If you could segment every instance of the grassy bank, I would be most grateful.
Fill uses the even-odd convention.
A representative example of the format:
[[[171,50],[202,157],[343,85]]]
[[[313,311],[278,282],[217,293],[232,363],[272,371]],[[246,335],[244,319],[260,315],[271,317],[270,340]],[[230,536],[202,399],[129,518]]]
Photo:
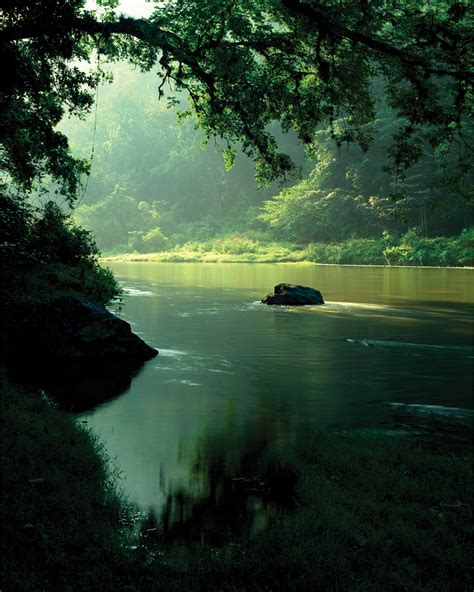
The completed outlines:
[[[291,511],[282,513],[269,529],[243,546],[231,545],[220,549],[198,548],[184,555],[157,542],[144,546],[132,543],[125,527],[131,513],[117,491],[117,475],[110,472],[100,443],[78,423],[37,395],[8,386],[2,390],[1,453],[2,489],[2,547],[1,578],[3,590],[141,590],[223,590],[227,591],[308,590],[374,591],[409,590],[468,590],[472,556],[470,545],[471,464],[466,456],[454,456],[402,444],[399,440],[362,432],[322,433],[290,450],[269,450],[261,465],[261,478],[288,489],[294,503]]]
[[[342,243],[312,243],[307,245],[259,240],[243,235],[230,235],[199,242],[188,242],[165,251],[149,253],[131,253],[109,254],[105,259],[109,261],[199,262],[254,262],[265,263],[288,262],[312,262],[324,264],[393,265],[424,266],[474,266],[474,229],[470,228],[455,237],[424,238],[413,232],[409,232],[402,236],[387,235],[373,239],[351,239]]]
[[[4,384],[2,389],[1,410],[1,454],[2,496],[1,505],[2,537],[1,587],[5,590],[61,590],[90,589],[107,589],[110,584],[110,565],[119,565],[124,555],[119,527],[122,511],[122,503],[116,492],[114,479],[103,456],[103,451],[97,440],[70,417],[41,398],[40,394],[29,392]]]
[[[250,564],[246,571],[259,573],[263,580],[278,582],[282,590],[349,590],[353,591],[426,590],[463,590],[468,583],[470,503],[472,490],[471,469],[467,459],[453,458],[404,444],[397,439],[364,432],[319,434],[310,442],[302,442],[277,461],[270,457],[270,466],[277,462],[298,474],[295,511],[282,517],[279,523],[252,545],[245,561]]]

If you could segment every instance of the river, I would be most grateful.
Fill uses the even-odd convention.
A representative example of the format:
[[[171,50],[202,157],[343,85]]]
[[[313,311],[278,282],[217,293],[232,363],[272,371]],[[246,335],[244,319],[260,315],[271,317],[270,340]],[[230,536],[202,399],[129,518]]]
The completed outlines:
[[[466,443],[472,426],[472,330],[473,274],[472,270],[446,269],[319,266],[312,264],[255,264],[115,263],[111,265],[126,292],[121,316],[131,322],[133,330],[161,353],[145,365],[120,396],[80,415],[101,438],[123,478],[121,483],[130,501],[143,511],[151,510],[168,525],[189,521],[197,512],[196,507],[212,498],[214,507],[225,493],[226,483],[244,473],[247,462],[268,445],[285,447],[306,432],[325,426],[354,427],[382,430],[397,437],[405,436],[448,446]],[[279,282],[298,283],[320,289],[327,304],[313,307],[268,307],[258,301]],[[249,530],[265,522],[266,511],[256,497],[245,500],[252,518]]]

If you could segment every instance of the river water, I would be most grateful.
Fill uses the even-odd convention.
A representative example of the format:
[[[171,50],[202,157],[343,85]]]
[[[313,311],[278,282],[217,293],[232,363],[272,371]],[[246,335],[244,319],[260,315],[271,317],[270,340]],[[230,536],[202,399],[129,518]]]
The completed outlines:
[[[469,438],[472,425],[472,330],[473,274],[472,270],[325,266],[310,264],[256,264],[114,263],[111,267],[126,290],[125,305],[120,314],[131,323],[133,330],[161,353],[145,365],[118,397],[80,415],[104,442],[109,455],[122,474],[122,486],[132,503],[144,511],[153,510],[157,529],[195,521],[202,532],[203,512],[207,522],[217,523],[210,510],[200,511],[207,503],[215,509],[228,492],[228,482],[237,483],[251,459],[268,445],[286,447],[303,434],[324,426],[369,428],[449,446],[464,445]],[[279,282],[299,283],[321,289],[327,305],[310,307],[268,307],[258,301]],[[265,522],[268,512],[257,496],[247,498],[245,514],[253,516],[246,528],[255,530]]]

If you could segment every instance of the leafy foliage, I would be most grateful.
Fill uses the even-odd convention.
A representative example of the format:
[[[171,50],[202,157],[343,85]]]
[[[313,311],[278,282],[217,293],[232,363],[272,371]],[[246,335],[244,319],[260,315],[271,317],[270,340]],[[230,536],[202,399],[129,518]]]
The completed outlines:
[[[311,262],[327,264],[424,266],[474,266],[474,228],[464,229],[458,236],[426,238],[413,231],[409,231],[402,235],[393,235],[385,231],[381,237],[371,238],[350,238],[344,241],[335,243],[314,242],[304,245],[289,242],[273,241],[266,234],[258,233],[221,235],[207,240],[181,242],[173,245],[170,239],[152,253],[140,244],[133,243],[134,250],[139,252],[109,258],[119,260],[169,262],[250,262],[266,263],[287,262]]]
[[[317,132],[312,153],[318,162],[308,179],[282,192],[269,201],[265,202],[261,218],[283,238],[300,242],[344,240],[352,236],[365,237],[380,235],[383,229],[399,233],[416,226],[422,234],[433,236],[453,232],[472,222],[472,171],[461,177],[456,175],[456,164],[441,145],[424,157],[406,173],[399,175],[384,166],[385,156],[393,135],[402,125],[388,108],[381,106],[375,124],[376,134],[372,152],[366,153],[358,146],[349,146],[339,150],[332,140],[329,128]],[[338,120],[334,126],[342,128],[342,123]]]
[[[393,135],[402,125],[384,102],[382,92],[374,126],[374,143],[369,153],[354,145],[338,148],[331,136],[330,126],[317,131],[311,149],[312,158],[304,159],[294,134],[275,133],[280,144],[302,168],[308,179],[278,194],[281,189],[277,184],[256,191],[251,161],[238,150],[233,170],[226,172],[219,148],[210,142],[204,147],[199,146],[200,134],[188,119],[176,127],[175,113],[156,101],[156,77],[148,73],[142,74],[125,65],[114,65],[114,85],[101,87],[100,94],[94,164],[86,193],[73,214],[79,224],[95,232],[99,246],[108,252],[149,251],[141,237],[156,226],[169,241],[159,249],[168,249],[188,241],[207,241],[226,234],[246,234],[267,229],[267,240],[307,242],[345,240],[352,236],[363,237],[380,236],[382,230],[400,234],[413,227],[430,236],[455,234],[472,221],[472,174],[458,175],[456,156],[440,146],[403,174],[384,169]],[[89,154],[94,119],[90,117],[85,122],[69,120],[61,125],[76,152],[82,155]],[[335,129],[343,129],[343,120],[334,122]]]
[[[157,4],[149,20],[116,16],[112,2],[101,2],[101,11],[87,11],[83,0],[43,0],[32,9],[20,0],[13,1],[4,10],[0,41],[6,68],[1,97],[2,128],[2,170],[28,189],[34,180],[48,174],[60,183],[60,190],[73,198],[80,174],[86,167],[70,155],[65,137],[54,129],[66,109],[83,115],[90,108],[93,91],[100,76],[100,69],[84,72],[74,65],[73,59],[90,60],[95,48],[104,59],[125,58],[147,71],[158,67],[162,76],[161,92],[166,81],[177,91],[186,90],[191,104],[182,117],[194,112],[199,125],[208,136],[221,136],[230,147],[240,140],[244,152],[256,158],[258,175],[265,181],[292,170],[291,159],[280,151],[268,125],[279,120],[285,130],[294,130],[304,143],[312,144],[318,125],[328,125],[337,144],[354,140],[367,150],[371,136],[364,127],[373,120],[375,100],[371,85],[375,74],[382,79],[391,106],[407,123],[396,133],[395,164],[402,169],[420,158],[425,152],[424,136],[431,146],[457,141],[461,147],[460,168],[466,167],[465,118],[471,114],[473,77],[470,48],[471,9],[467,2],[378,2],[354,1],[246,0],[241,2],[206,0],[176,0]],[[333,127],[336,120],[343,118],[345,125],[341,131]]]
[[[100,87],[98,110],[98,121],[93,165],[86,192],[78,203],[74,215],[80,224],[94,231],[100,247],[108,251],[119,248],[126,249],[129,239],[135,244],[136,232],[145,232],[158,225],[166,236],[182,234],[189,238],[188,224],[209,222],[215,230],[244,216],[247,208],[257,206],[279,190],[275,183],[271,188],[256,190],[253,163],[239,151],[233,169],[227,173],[220,149],[212,142],[201,146],[202,135],[189,119],[176,126],[176,112],[156,100],[156,76],[149,73],[141,73],[125,65],[113,65],[114,85]],[[89,116],[84,122],[70,119],[63,122],[61,128],[71,140],[71,145],[75,152],[86,157],[90,152],[94,118]],[[279,133],[280,141],[299,163],[302,159],[302,151],[293,138]],[[196,228],[190,236],[197,239]]]
[[[1,169],[6,179],[10,178],[25,191],[31,190],[35,181],[48,176],[58,182],[58,192],[72,199],[78,188],[79,177],[88,170],[87,162],[73,157],[69,150],[67,138],[55,128],[66,110],[80,115],[89,109],[93,101],[92,91],[100,79],[98,73],[84,71],[74,64],[74,60],[87,60],[93,47],[70,27],[71,20],[83,7],[85,1],[46,0],[31,7],[29,2],[18,1],[5,3],[2,7],[2,28],[0,32],[0,49],[4,71],[0,93],[0,110],[1,114],[0,139],[1,150],[0,157]],[[49,27],[49,32],[42,35],[23,34],[16,40],[5,40],[4,35],[24,27],[31,31]]]
[[[2,274],[2,285],[0,291],[0,298],[3,304],[11,307],[40,300],[46,300],[68,293],[81,293],[99,304],[104,304],[119,294],[120,290],[110,270],[100,267],[98,261],[98,250],[91,232],[77,226],[72,221],[54,202],[47,202],[43,209],[32,210],[26,207],[23,200],[11,196],[3,189],[0,193],[0,270]]]

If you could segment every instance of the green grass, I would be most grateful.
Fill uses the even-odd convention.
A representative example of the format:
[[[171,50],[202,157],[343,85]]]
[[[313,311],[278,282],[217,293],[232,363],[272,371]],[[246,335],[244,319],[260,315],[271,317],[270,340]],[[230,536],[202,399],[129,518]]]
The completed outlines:
[[[2,507],[1,578],[3,591],[80,590],[121,590],[130,585],[141,591],[301,591],[458,591],[469,590],[469,573],[472,569],[471,522],[472,476],[472,453],[458,456],[402,443],[400,439],[359,431],[318,433],[289,449],[270,449],[261,460],[260,477],[291,496],[293,508],[280,514],[267,529],[243,545],[230,545],[220,549],[196,548],[184,554],[174,547],[133,544],[138,547],[132,551],[129,527],[131,512],[117,490],[117,479],[99,441],[79,423],[37,395],[7,385],[2,392],[1,441]]]
[[[474,229],[470,228],[455,237],[424,238],[411,231],[401,236],[388,235],[378,238],[368,239],[354,238],[341,243],[313,243],[305,245],[251,238],[242,234],[233,234],[202,241],[191,241],[167,251],[151,253],[142,253],[110,254],[105,260],[172,262],[252,262],[267,263],[290,262],[313,262],[323,264],[394,265],[413,266],[474,266]]]
[[[120,522],[124,507],[115,487],[115,475],[111,473],[102,448],[97,439],[69,416],[32,393],[8,386],[2,388],[0,433],[1,437],[1,522],[2,526],[1,551],[1,586],[4,591],[23,590],[73,590],[84,589],[105,590],[111,586],[110,577],[111,566],[118,566],[125,557]]]
[[[248,550],[243,561],[244,571],[251,573],[281,590],[346,590],[357,591],[422,590],[431,591],[464,590],[468,584],[471,524],[472,465],[468,460],[407,445],[397,439],[361,432],[322,433],[297,445],[296,449],[267,459],[267,466],[277,463],[296,472],[299,477],[296,492],[296,510],[284,516]]]

